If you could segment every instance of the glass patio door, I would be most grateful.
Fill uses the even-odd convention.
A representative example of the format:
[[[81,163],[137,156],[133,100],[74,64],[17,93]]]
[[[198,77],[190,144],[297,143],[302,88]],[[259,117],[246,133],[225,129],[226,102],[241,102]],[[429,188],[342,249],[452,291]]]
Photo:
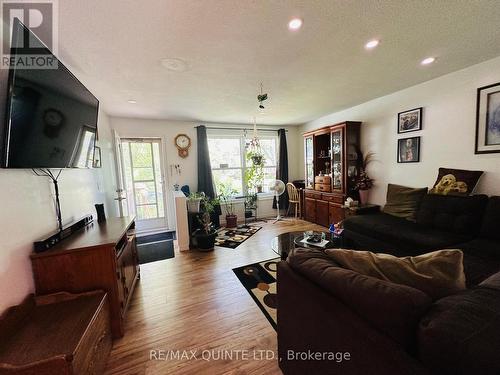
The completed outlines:
[[[162,163],[161,139],[135,139],[121,139],[121,146],[124,181],[124,187],[126,190],[128,210],[131,215],[136,215],[136,227],[138,231],[151,231],[165,229],[167,228],[167,220],[165,200],[164,183]]]

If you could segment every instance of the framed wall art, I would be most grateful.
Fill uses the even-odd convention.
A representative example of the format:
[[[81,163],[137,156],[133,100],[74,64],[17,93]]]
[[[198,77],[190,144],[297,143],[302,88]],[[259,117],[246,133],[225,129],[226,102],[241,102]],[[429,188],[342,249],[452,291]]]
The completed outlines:
[[[422,112],[423,108],[417,108],[403,112],[398,113],[398,134],[416,131],[422,130]]]
[[[420,151],[421,137],[413,137],[407,138],[398,139],[398,163],[415,163],[420,161]]]
[[[476,123],[475,154],[500,153],[500,82],[492,85],[482,87],[478,89],[477,94]]]

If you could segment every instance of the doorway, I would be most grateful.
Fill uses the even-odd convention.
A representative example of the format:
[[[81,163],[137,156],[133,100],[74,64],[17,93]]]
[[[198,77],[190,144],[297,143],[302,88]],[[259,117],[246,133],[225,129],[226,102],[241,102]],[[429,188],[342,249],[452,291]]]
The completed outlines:
[[[121,138],[119,150],[121,156],[123,183],[123,191],[126,197],[126,207],[129,215],[136,215],[136,227],[139,232],[152,232],[166,230],[168,226],[166,213],[164,177],[162,162],[163,158],[162,145],[161,139],[151,138]]]

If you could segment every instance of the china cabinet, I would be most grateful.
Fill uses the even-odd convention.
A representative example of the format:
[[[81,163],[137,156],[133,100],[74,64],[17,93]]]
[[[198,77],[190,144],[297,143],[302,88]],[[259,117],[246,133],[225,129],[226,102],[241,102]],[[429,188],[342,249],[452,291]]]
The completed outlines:
[[[349,121],[324,127],[304,134],[305,178],[306,187],[305,194],[305,214],[306,220],[325,226],[344,220],[343,203],[348,196],[358,200],[358,194],[355,188],[356,179],[359,173],[362,162],[362,155],[360,149],[360,122]]]

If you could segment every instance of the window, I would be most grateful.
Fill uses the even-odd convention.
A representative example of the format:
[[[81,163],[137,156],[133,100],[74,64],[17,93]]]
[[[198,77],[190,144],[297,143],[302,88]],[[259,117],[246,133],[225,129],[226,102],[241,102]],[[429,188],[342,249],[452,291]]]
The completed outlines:
[[[246,148],[250,141],[248,137],[237,135],[208,134],[208,144],[211,164],[214,181],[216,186],[222,183],[230,186],[239,193],[237,195],[245,195],[247,191],[244,180],[245,170],[247,166],[246,153]],[[269,188],[272,181],[276,180],[277,151],[278,137],[272,137],[260,136],[261,147],[265,157],[263,192],[269,192]]]

